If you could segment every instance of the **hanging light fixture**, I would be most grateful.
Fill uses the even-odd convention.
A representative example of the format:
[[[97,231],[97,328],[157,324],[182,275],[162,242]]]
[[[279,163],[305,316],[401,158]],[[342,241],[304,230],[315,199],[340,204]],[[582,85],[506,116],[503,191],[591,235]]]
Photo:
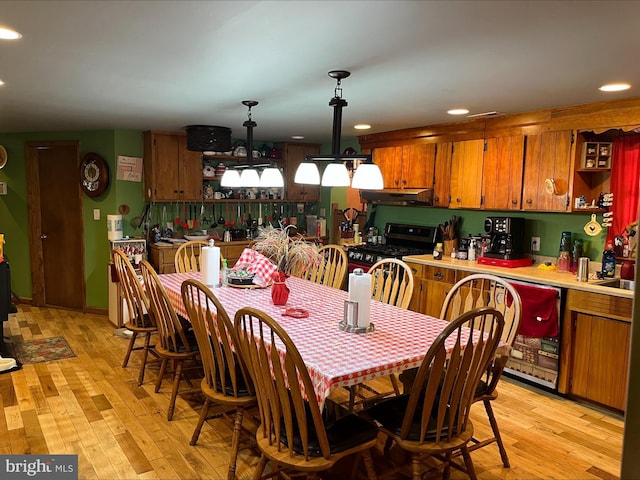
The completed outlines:
[[[334,108],[332,140],[332,153],[328,155],[310,155],[305,157],[305,161],[299,165],[294,178],[294,182],[314,185],[331,186],[347,186],[351,184],[353,188],[377,190],[383,188],[383,181],[382,174],[378,166],[373,163],[371,155],[348,155],[340,154],[340,149],[342,114],[342,108],[348,105],[347,101],[342,98],[341,80],[350,76],[350,72],[342,70],[334,70],[327,73],[330,77],[336,79],[337,83],[334,92],[334,97],[330,100],[329,105]],[[350,182],[349,174],[344,161],[351,161],[353,165],[359,163],[353,176],[353,182]],[[328,163],[320,181],[320,177],[317,162]]]
[[[240,176],[240,185],[244,187],[254,188],[255,187],[260,187],[260,177],[257,170],[253,165],[253,128],[258,125],[252,120],[251,108],[259,104],[257,101],[250,100],[246,100],[241,103],[248,107],[248,119],[242,124],[247,130],[247,162],[248,166],[241,171]]]

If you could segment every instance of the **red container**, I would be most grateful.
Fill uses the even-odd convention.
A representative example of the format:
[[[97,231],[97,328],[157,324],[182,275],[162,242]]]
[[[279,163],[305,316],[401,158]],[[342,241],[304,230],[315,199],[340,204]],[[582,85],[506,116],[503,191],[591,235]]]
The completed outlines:
[[[621,266],[620,272],[620,276],[622,279],[629,280],[634,280],[635,276],[635,263],[631,261],[624,261]]]

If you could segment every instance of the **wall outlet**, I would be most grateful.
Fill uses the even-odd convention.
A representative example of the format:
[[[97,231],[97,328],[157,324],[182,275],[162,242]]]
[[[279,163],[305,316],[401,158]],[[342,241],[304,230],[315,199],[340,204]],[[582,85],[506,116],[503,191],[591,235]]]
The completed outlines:
[[[93,219],[96,220],[100,220],[100,209],[96,208],[97,209],[93,209]]]
[[[531,252],[536,252],[540,251],[540,237],[531,237]]]

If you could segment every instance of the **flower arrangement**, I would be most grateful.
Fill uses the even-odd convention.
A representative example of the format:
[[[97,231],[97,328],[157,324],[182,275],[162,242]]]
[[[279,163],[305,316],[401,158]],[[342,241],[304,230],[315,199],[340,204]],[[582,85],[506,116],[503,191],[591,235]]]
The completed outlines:
[[[304,240],[303,235],[290,236],[291,225],[285,226],[281,224],[280,228],[275,228],[270,225],[267,227],[259,227],[254,248],[276,265],[278,272],[288,276],[292,274],[299,274],[304,272],[319,265],[322,259],[317,246]]]

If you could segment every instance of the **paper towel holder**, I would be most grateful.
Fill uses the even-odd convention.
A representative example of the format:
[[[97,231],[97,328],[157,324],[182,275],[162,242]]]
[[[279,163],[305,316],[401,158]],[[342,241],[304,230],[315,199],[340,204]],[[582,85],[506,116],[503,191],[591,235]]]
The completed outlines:
[[[350,319],[357,324],[358,318],[358,302],[345,300],[344,305],[344,309],[343,320],[339,322],[338,327],[341,330],[350,333],[367,333],[372,331],[376,328],[371,321],[367,327],[360,327],[349,322]]]
[[[373,322],[370,322],[368,327],[360,327],[352,325],[348,325],[346,321],[343,320],[339,322],[338,327],[339,329],[348,333],[367,333],[375,331],[375,326]]]

